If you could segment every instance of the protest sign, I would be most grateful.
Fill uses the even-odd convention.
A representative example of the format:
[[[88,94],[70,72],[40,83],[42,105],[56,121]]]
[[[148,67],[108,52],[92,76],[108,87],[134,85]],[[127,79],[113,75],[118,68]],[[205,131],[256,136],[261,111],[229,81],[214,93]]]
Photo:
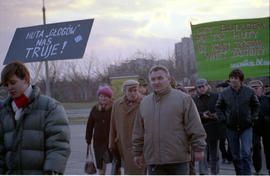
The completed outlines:
[[[264,18],[233,20],[212,22],[194,25],[191,25],[193,41],[199,77],[204,78],[210,81],[223,80],[228,79],[228,75],[231,70],[235,68],[240,68],[244,73],[246,78],[265,76],[269,76],[269,17]]]
[[[69,59],[82,58],[84,53],[92,26],[94,19],[88,19],[86,20],[72,21],[68,22],[48,24],[22,28],[17,28],[3,64],[6,64],[13,61],[31,62],[49,60],[58,60]]]

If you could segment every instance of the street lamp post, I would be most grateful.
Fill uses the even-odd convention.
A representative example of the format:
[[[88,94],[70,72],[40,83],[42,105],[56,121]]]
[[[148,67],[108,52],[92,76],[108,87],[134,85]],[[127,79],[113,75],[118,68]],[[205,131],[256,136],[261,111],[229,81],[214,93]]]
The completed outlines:
[[[50,82],[49,71],[48,61],[45,61],[45,70],[46,78],[45,82],[46,86],[46,94],[47,96],[51,96],[50,86]],[[46,22],[46,18],[45,9],[45,5],[44,1],[46,0],[43,0],[43,9],[42,7],[43,15],[43,23],[45,26]]]

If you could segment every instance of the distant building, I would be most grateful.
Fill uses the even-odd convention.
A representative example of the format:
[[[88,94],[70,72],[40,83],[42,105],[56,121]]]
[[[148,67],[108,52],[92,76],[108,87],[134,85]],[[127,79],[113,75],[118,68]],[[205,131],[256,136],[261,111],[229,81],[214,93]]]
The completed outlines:
[[[195,55],[194,51],[193,42],[191,37],[185,37],[181,39],[181,42],[175,44],[175,57],[176,61],[175,61],[177,73],[177,77],[181,79],[184,83],[185,85],[189,85],[194,84],[196,80],[198,77],[198,73],[197,68]]]
[[[120,64],[121,65],[110,65],[108,68],[108,74],[110,77],[113,76],[120,76],[137,75],[140,77],[146,78],[148,77],[148,73],[151,67],[156,64],[161,64],[165,66],[172,72],[175,70],[174,62],[171,60],[156,60],[144,58],[136,58],[138,59],[130,60],[129,60]]]

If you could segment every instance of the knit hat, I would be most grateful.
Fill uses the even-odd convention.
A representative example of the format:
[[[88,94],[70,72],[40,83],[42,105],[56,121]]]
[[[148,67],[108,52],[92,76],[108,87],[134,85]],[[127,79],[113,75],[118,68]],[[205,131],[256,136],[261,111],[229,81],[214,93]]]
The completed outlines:
[[[111,88],[107,86],[103,86],[105,87],[100,87],[97,92],[98,95],[102,94],[110,98],[112,98],[113,93]]]

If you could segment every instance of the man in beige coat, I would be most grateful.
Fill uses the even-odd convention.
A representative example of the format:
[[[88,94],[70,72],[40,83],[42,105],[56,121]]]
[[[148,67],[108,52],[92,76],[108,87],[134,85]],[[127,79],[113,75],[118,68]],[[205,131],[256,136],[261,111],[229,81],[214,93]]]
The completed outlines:
[[[143,160],[145,160],[149,175],[189,175],[189,163],[191,160],[191,147],[194,152],[194,157],[196,161],[201,160],[204,156],[206,134],[202,125],[200,119],[196,106],[190,96],[180,91],[171,88],[170,83],[170,75],[166,67],[158,65],[151,68],[149,75],[150,82],[154,90],[154,92],[144,98],[141,102],[134,125],[132,141],[133,143],[133,147],[134,161],[138,167],[143,167]]]
[[[124,96],[116,100],[113,105],[112,110],[110,126],[110,130],[109,147],[111,151],[119,151],[121,158],[121,163],[124,168],[125,175],[136,175],[145,174],[145,167],[140,168],[136,167],[135,163],[133,162],[132,147],[132,132],[136,115],[137,110],[140,104],[141,98],[138,92],[138,88],[139,84],[136,80],[128,80],[123,83],[123,88]]]

